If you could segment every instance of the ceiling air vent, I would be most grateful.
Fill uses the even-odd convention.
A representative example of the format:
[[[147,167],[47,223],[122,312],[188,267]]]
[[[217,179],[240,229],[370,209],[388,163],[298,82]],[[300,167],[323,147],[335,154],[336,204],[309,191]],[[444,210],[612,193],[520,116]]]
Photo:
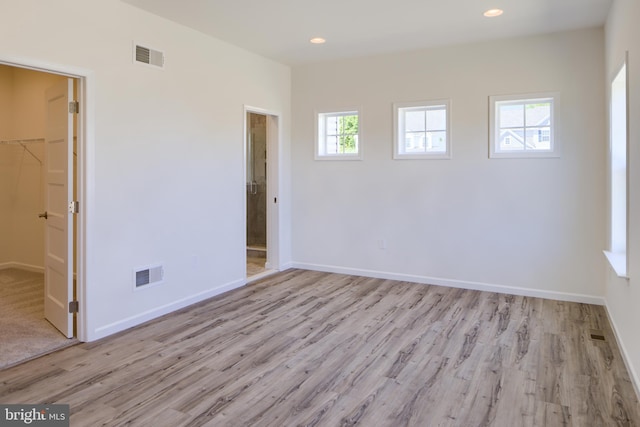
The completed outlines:
[[[136,63],[140,63],[152,66],[159,68],[163,68],[164,64],[164,56],[163,52],[139,45],[140,44],[134,44],[134,60]]]

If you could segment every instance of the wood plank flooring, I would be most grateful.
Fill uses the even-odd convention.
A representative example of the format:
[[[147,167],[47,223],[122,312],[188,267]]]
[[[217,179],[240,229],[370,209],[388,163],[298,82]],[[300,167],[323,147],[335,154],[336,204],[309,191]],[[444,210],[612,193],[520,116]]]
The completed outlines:
[[[299,270],[289,270],[101,341],[78,345],[0,372],[0,403],[70,403],[72,426],[121,425],[167,426],[640,426],[640,408],[602,307],[492,293]],[[590,340],[590,329],[602,330],[606,341]]]

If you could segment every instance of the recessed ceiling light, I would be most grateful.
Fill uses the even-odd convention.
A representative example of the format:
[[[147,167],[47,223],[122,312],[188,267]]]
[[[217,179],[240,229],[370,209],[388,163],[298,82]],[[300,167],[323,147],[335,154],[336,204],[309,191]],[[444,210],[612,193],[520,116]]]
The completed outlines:
[[[503,10],[499,9],[491,9],[486,11],[485,11],[483,15],[486,17],[496,17],[501,15],[505,12]]]
[[[308,40],[313,44],[322,44],[326,42],[326,41],[324,38],[320,37],[315,37]]]

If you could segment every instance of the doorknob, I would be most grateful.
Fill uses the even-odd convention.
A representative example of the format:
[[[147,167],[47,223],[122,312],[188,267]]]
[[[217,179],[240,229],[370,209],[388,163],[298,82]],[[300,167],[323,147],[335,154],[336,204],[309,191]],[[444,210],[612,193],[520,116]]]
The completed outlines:
[[[48,214],[46,210],[44,213],[37,214],[39,218],[43,218],[47,219],[48,218]]]

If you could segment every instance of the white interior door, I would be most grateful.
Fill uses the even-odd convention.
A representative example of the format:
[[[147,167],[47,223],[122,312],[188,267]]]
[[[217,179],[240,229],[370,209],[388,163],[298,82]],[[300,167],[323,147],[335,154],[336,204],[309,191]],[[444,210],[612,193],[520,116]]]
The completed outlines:
[[[73,249],[71,233],[72,229],[72,216],[69,212],[69,205],[72,200],[72,154],[70,147],[73,136],[73,116],[70,112],[69,101],[73,99],[73,79],[68,79],[46,90],[47,116],[47,123],[45,139],[45,200],[46,220],[45,243],[45,318],[68,337],[73,337],[73,314],[69,313],[69,303],[73,298]]]

